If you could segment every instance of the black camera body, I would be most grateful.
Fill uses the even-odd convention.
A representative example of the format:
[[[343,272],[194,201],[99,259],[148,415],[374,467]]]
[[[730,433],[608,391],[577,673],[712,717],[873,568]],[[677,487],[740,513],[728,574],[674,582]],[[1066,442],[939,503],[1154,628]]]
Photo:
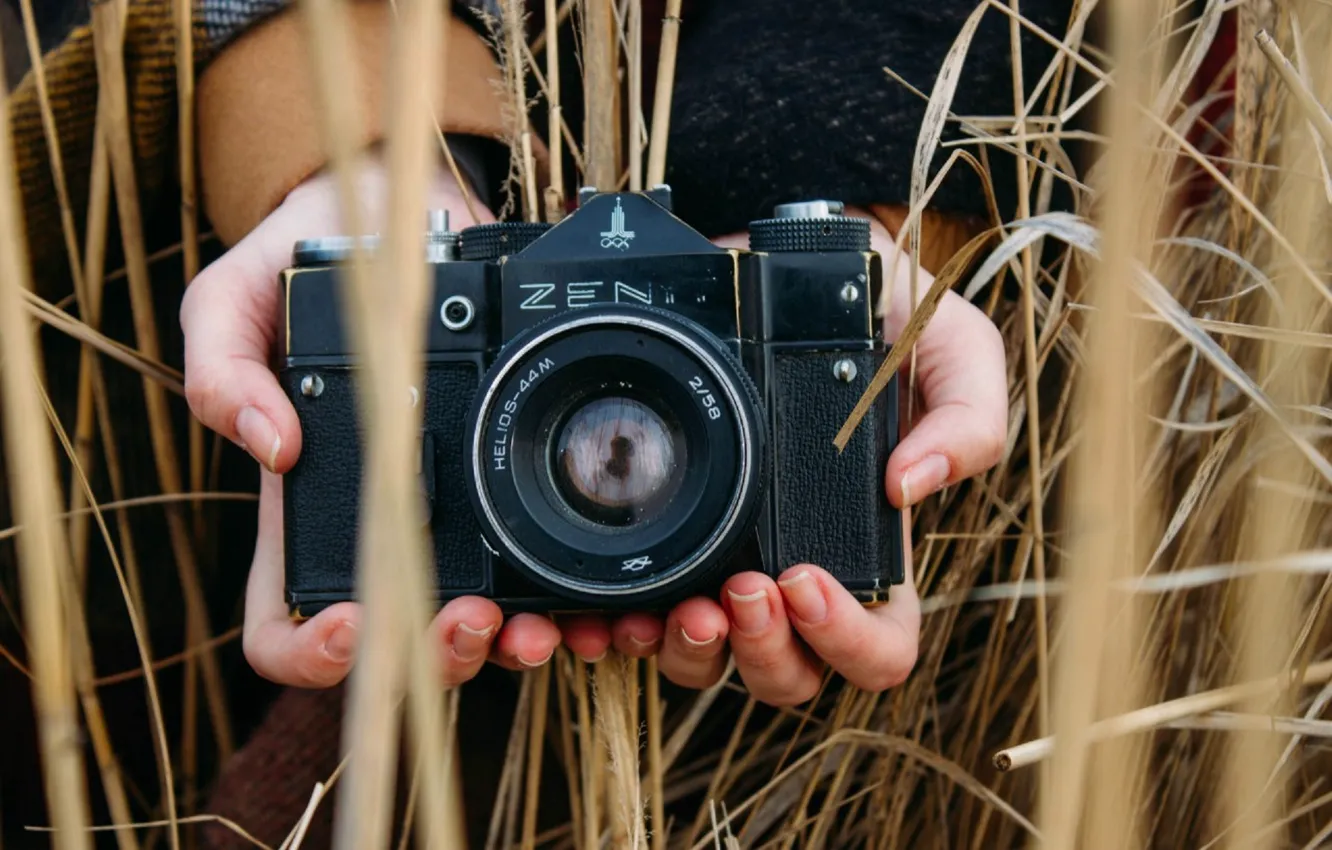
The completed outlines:
[[[750,251],[719,248],[671,214],[667,187],[643,193],[581,193],[579,207],[558,224],[498,223],[450,232],[442,214],[433,213],[426,237],[431,289],[422,386],[408,392],[422,414],[421,481],[433,550],[438,603],[469,594],[493,598],[505,611],[663,610],[693,594],[712,594],[734,572],[756,569],[774,575],[799,562],[823,566],[866,605],[884,601],[891,585],[903,582],[904,546],[901,514],[886,500],[883,470],[898,436],[897,383],[886,387],[840,453],[832,441],[887,354],[874,309],[882,283],[881,258],[869,249],[868,221],[842,216],[839,203],[818,201],[780,206],[774,218],[752,223]],[[284,271],[286,346],[280,378],[304,429],[301,457],[284,478],[286,596],[294,616],[310,616],[328,605],[354,598],[363,456],[354,355],[344,317],[343,266],[353,240],[337,237],[298,242],[292,268]]]

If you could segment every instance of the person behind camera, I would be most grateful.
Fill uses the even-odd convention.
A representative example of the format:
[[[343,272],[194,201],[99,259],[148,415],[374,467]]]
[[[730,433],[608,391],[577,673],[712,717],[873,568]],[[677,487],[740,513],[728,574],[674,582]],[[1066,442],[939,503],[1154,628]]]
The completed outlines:
[[[283,0],[196,0],[197,136],[203,212],[227,251],[191,281],[180,306],[188,405],[204,424],[244,449],[262,467],[258,535],[248,579],[243,630],[244,657],[260,676],[297,689],[329,689],[343,681],[356,662],[360,612],[355,602],[339,602],[302,621],[292,619],[284,594],[282,480],[302,455],[302,431],[296,410],[271,367],[281,335],[278,279],[299,240],[346,233],[323,145],[302,12]],[[869,221],[869,246],[882,255],[890,308],[882,318],[884,340],[896,340],[913,310],[907,264],[893,243],[906,215],[914,149],[924,113],[922,97],[884,73],[887,66],[926,93],[974,4],[968,0],[924,4],[846,0],[811,5],[742,0],[684,3],[666,169],[676,216],[721,247],[747,248],[747,226],[783,203],[824,197],[845,202],[844,215]],[[917,661],[921,610],[908,556],[902,584],[891,587],[886,604],[866,607],[819,563],[797,563],[774,575],[746,569],[729,576],[715,593],[687,597],[668,612],[556,617],[521,612],[505,617],[494,600],[470,595],[447,602],[431,624],[441,683],[458,686],[489,662],[515,671],[543,666],[561,644],[590,663],[613,649],[634,657],[656,656],[662,676],[685,688],[703,688],[717,681],[731,655],[748,691],[763,704],[795,705],[813,698],[829,666],[855,686],[878,692],[903,682]],[[915,346],[916,413],[882,470],[883,494],[910,529],[910,506],[999,462],[1007,440],[1008,392],[1003,339],[983,311],[950,291]],[[508,199],[504,85],[481,13],[498,14],[493,1],[453,0],[443,22],[448,81],[434,108],[462,178],[439,166],[427,193],[428,205],[464,225],[492,223]],[[355,0],[347,5],[355,101],[360,115],[358,185],[369,231],[380,229],[389,186],[381,158],[390,4],[384,0]],[[924,216],[917,295],[925,294],[944,261],[992,220],[980,181],[962,166],[943,183]],[[972,42],[954,113],[1013,114],[1008,18],[988,11]],[[68,60],[90,50],[87,30],[69,26],[87,13],[83,4],[52,4],[46,41]],[[589,492],[612,501],[644,482],[605,479],[612,456],[570,455],[568,473]],[[1015,217],[1013,158],[993,149],[988,155],[1001,217]],[[171,103],[149,84],[132,89],[132,111],[150,131]],[[1023,16],[1058,33],[1069,15],[1070,0],[1024,1]],[[577,58],[566,43],[563,102],[570,127],[581,127]],[[30,232],[59,233],[52,204],[28,194]],[[645,57],[652,60],[663,3],[644,0]],[[1025,78],[1037,79],[1050,54],[1024,35]],[[170,157],[147,158],[144,187],[169,183]],[[129,62],[161,49],[131,25]],[[165,0],[143,0],[130,11],[134,21],[168,14]],[[58,239],[33,239],[37,262],[59,250]],[[539,32],[542,3],[531,3],[533,33]],[[601,451],[609,442],[590,437],[583,452]],[[64,124],[90,129],[90,115]]]
[[[746,222],[766,217],[775,203],[812,196],[847,200],[847,214],[870,220],[871,244],[894,274],[884,337],[894,340],[912,311],[905,263],[894,263],[893,237],[905,214],[911,153],[924,104],[883,74],[889,64],[925,89],[970,6],[949,2],[924,11],[901,4],[837,3],[810,10],[752,2],[695,4],[682,27],[667,174],[678,216],[722,246],[747,248]],[[200,141],[205,210],[230,250],[191,284],[180,310],[186,343],[186,388],[192,409],[204,423],[247,449],[264,468],[259,539],[246,598],[245,654],[258,673],[283,684],[319,688],[340,683],[355,662],[359,610],[351,601],[331,606],[304,622],[293,622],[283,595],[281,478],[301,456],[301,430],[294,407],[268,364],[278,333],[276,279],[297,240],[343,232],[332,178],[324,161],[299,17],[286,10],[249,29],[213,62],[199,83]],[[750,693],[767,704],[798,704],[814,696],[827,664],[862,689],[883,690],[904,680],[916,660],[921,608],[909,573],[884,606],[864,607],[818,564],[797,564],[774,576],[746,570],[729,577],[718,596],[688,598],[663,617],[644,613],[556,618],[522,612],[506,618],[492,600],[467,596],[447,603],[434,620],[441,682],[466,682],[487,660],[514,670],[542,666],[560,644],[591,662],[612,648],[633,657],[658,656],[661,673],[676,684],[699,688],[716,681],[730,653]],[[1003,452],[1007,427],[1006,357],[998,331],[979,309],[950,292],[917,344],[917,380],[923,409],[886,464],[883,486],[892,505],[904,508],[995,464]],[[443,167],[429,190],[429,206],[447,211],[454,222],[470,222],[464,191],[486,200],[476,223],[487,223],[503,197],[496,189],[495,155],[471,154],[505,138],[492,53],[462,7],[446,23],[448,67],[438,118],[464,161],[465,188]],[[351,6],[365,145],[382,136],[384,45],[391,25],[386,5],[366,2]],[[961,175],[945,184],[925,221],[923,265],[934,269],[974,231],[985,210],[977,185]],[[1006,26],[990,20],[968,64],[969,82],[956,107],[959,112],[1011,112]],[[372,150],[358,176],[373,222],[382,213],[388,178]],[[916,286],[923,295],[932,279],[924,273]]]

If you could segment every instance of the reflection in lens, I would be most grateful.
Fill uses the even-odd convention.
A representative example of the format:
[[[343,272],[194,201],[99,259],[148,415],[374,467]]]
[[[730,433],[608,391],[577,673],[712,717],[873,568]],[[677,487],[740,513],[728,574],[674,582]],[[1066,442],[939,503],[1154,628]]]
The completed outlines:
[[[627,525],[635,523],[660,502],[678,464],[676,431],[656,412],[641,402],[622,397],[606,397],[588,403],[570,416],[559,435],[555,457],[555,475],[559,488],[571,506],[586,519],[607,525]]]

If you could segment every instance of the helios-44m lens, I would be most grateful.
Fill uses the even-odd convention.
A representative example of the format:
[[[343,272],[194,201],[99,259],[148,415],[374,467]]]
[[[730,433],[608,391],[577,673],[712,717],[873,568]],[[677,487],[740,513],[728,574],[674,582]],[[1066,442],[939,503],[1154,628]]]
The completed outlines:
[[[469,422],[468,483],[485,535],[496,552],[535,581],[565,596],[600,605],[649,605],[654,597],[678,594],[682,585],[698,583],[751,533],[765,477],[767,441],[756,392],[744,371],[714,337],[682,317],[647,308],[615,306],[568,313],[519,335],[503,350],[484,381]]]

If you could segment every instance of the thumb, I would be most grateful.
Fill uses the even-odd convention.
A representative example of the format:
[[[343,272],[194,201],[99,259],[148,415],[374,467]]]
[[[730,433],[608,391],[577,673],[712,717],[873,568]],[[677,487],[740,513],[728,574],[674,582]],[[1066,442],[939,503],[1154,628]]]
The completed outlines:
[[[901,507],[916,503],[940,489],[988,470],[1002,458],[1006,447],[1008,407],[1006,363],[1003,338],[985,314],[951,291],[945,295],[929,325],[917,340],[917,383],[925,413],[891,454],[886,473],[888,495],[893,503]]]
[[[282,206],[220,258],[200,273],[187,288],[179,314],[185,342],[185,388],[188,402],[196,417],[206,426],[243,447],[269,471],[280,474],[288,470],[299,456],[301,440],[300,426],[296,411],[277,381],[268,361],[278,335],[281,289],[277,275],[289,264],[294,241],[319,232],[329,232],[334,222],[311,219],[333,218],[319,206],[302,212],[289,203]]]

